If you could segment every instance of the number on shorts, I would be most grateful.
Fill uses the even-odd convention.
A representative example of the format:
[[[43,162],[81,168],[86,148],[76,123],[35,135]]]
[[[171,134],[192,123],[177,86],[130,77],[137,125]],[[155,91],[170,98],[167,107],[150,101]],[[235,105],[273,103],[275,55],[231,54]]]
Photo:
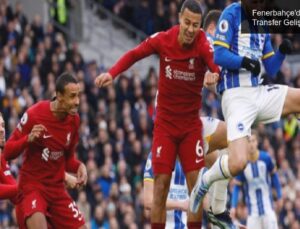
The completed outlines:
[[[201,142],[199,139],[196,144],[196,155],[201,158],[201,156],[202,158],[204,154],[203,147],[201,146]]]
[[[82,219],[82,215],[81,213],[77,208],[75,201],[71,202],[73,203],[70,203],[68,207],[71,209],[74,214],[73,215],[74,218],[78,218],[80,222]]]

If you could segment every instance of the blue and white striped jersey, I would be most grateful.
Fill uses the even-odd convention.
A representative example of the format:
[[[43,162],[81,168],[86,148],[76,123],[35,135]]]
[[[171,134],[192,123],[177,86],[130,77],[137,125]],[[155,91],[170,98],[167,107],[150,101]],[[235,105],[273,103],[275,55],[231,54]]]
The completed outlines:
[[[188,190],[184,173],[182,168],[178,160],[176,160],[176,163],[174,171],[172,172],[172,176],[168,195],[168,199],[176,200],[181,201],[185,201],[189,198],[188,194]],[[186,224],[187,220],[187,213],[179,210],[169,210],[171,211],[167,211],[166,228],[175,229],[180,229],[187,228]],[[152,156],[151,152],[150,152],[147,159],[146,165],[144,171],[144,180],[148,180],[153,181],[154,177],[152,167]]]
[[[248,210],[248,215],[255,216],[259,216],[263,215],[268,214],[268,212],[273,210],[273,204],[271,182],[271,174],[273,171],[275,166],[267,152],[261,151],[260,150],[258,159],[254,162],[249,161],[246,167],[243,172],[239,174],[236,178],[239,181],[243,183],[245,198]]]
[[[214,40],[214,45],[222,46],[229,49],[233,53],[242,57],[246,56],[246,57],[257,60],[261,61],[275,54],[274,53],[271,42],[270,35],[268,34],[247,33],[241,34],[241,24],[247,26],[248,22],[245,18],[244,13],[241,12],[241,4],[239,1],[238,3],[234,3],[225,8],[220,17],[217,27],[216,34]],[[233,70],[222,68],[221,75],[221,79],[218,84],[217,91],[220,93],[227,89],[238,87],[253,87],[257,86],[261,84],[262,80],[260,76],[256,76],[250,72],[245,70],[237,69]]]

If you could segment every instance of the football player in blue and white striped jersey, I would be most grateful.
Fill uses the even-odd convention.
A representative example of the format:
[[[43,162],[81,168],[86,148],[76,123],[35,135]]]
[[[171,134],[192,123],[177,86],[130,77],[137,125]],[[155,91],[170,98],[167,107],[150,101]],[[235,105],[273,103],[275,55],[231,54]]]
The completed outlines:
[[[277,201],[280,201],[282,196],[280,182],[276,171],[276,167],[270,156],[267,152],[258,149],[258,136],[256,131],[249,139],[250,143],[250,151],[246,168],[235,178],[236,184],[233,189],[231,205],[231,211],[233,216],[235,216],[237,204],[239,200],[239,193],[241,188],[243,188],[248,211],[247,228],[264,229],[277,229],[278,227],[275,213],[273,207],[272,187],[276,190]]]
[[[232,3],[224,9],[218,23],[214,44],[214,57],[215,63],[222,67],[221,78],[217,85],[217,89],[222,97],[222,109],[227,127],[227,134],[229,154],[220,156],[210,169],[204,168],[200,170],[197,182],[191,194],[190,209],[192,212],[196,212],[209,188],[216,181],[231,178],[235,176],[244,169],[247,164],[247,157],[249,150],[249,145],[248,138],[251,134],[251,127],[254,122],[272,123],[279,120],[281,116],[285,116],[289,114],[300,113],[300,89],[292,88],[285,85],[263,85],[260,76],[262,63],[268,76],[275,76],[284,60],[286,55],[292,53],[292,43],[288,40],[284,40],[280,45],[278,50],[274,52],[271,42],[270,35],[265,33],[242,33],[241,28],[249,23],[247,12],[251,11],[253,4],[262,4],[264,1],[245,0],[243,9],[241,2]],[[250,31],[262,29],[255,27]]]

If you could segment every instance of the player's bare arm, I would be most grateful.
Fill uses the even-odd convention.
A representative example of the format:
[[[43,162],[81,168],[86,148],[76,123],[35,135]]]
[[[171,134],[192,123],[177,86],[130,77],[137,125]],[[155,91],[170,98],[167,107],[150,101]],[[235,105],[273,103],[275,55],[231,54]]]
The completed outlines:
[[[144,201],[145,207],[147,210],[151,210],[152,206],[153,196],[153,188],[154,190],[153,180],[144,180]],[[187,212],[189,204],[189,200],[182,201],[167,199],[166,204],[166,210],[178,210],[185,211]]]

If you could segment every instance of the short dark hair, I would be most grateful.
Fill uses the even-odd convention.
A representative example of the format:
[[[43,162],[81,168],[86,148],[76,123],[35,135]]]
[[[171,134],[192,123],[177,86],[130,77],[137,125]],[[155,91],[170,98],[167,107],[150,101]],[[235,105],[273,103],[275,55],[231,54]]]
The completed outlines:
[[[56,92],[58,92],[63,94],[65,90],[65,86],[70,83],[74,83],[77,84],[78,82],[76,78],[70,73],[66,72],[63,73],[57,78],[56,83]]]
[[[200,4],[197,0],[185,0],[182,5],[181,8],[180,13],[183,13],[185,9],[187,9],[194,13],[201,14],[202,16],[202,12]]]
[[[221,11],[219,10],[210,10],[207,14],[204,19],[203,25],[203,29],[206,30],[207,30],[208,26],[212,23],[215,23],[216,26],[221,15]]]

